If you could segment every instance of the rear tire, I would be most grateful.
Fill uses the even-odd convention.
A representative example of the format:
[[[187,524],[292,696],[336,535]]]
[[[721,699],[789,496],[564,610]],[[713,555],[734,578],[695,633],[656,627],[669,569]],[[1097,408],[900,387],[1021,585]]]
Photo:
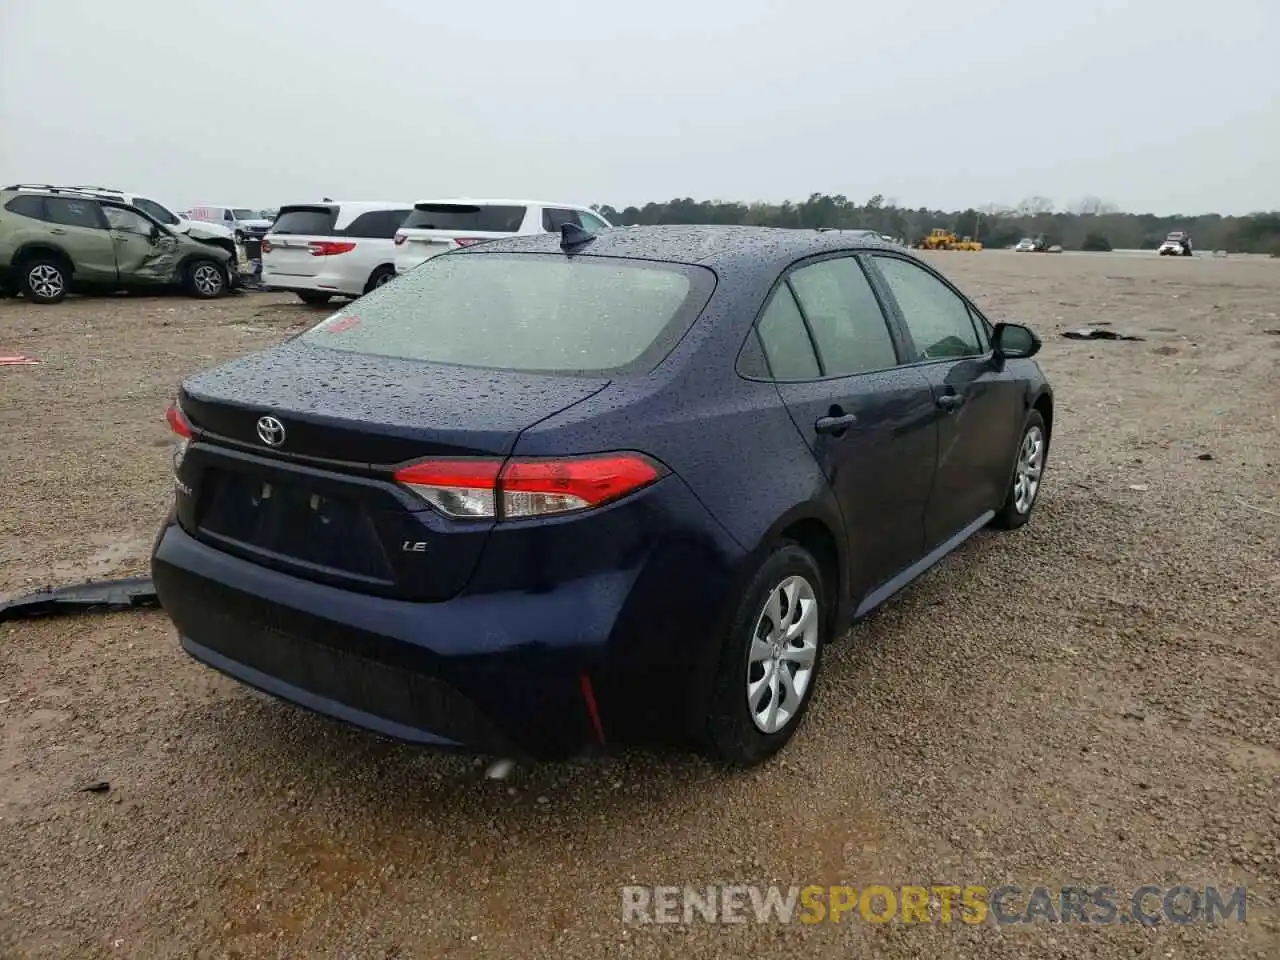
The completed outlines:
[[[1023,526],[1029,521],[1043,485],[1043,477],[1048,451],[1048,436],[1043,418],[1038,410],[1032,409],[1028,415],[1015,454],[1015,464],[1006,499],[999,511],[992,520],[992,525],[1000,529],[1011,530]]]
[[[799,545],[788,542],[779,546],[763,563],[743,593],[723,641],[708,708],[704,746],[709,756],[742,769],[764,763],[786,745],[802,722],[818,680],[828,627],[829,606],[822,569],[810,553]]]
[[[298,291],[297,295],[302,302],[311,306],[320,306],[328,303],[331,298],[330,294],[314,292],[306,292]]]
[[[395,270],[393,266],[384,264],[375,269],[371,275],[364,289],[364,293],[366,294],[395,278]]]
[[[26,299],[31,302],[41,304],[54,304],[63,300],[67,294],[70,281],[70,272],[64,262],[52,257],[39,256],[23,262],[18,269],[20,289]]]
[[[223,294],[228,286],[228,276],[223,267],[213,260],[199,259],[188,264],[186,271],[186,289],[190,296],[200,299],[213,299]]]

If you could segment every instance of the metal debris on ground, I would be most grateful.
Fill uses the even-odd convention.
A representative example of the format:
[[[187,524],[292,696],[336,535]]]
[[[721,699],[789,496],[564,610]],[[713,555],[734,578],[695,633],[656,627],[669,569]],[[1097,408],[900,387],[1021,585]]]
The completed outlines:
[[[1069,330],[1062,333],[1063,338],[1078,340],[1114,340],[1141,341],[1146,338],[1131,335],[1119,334],[1114,331],[1095,328],[1080,328]]]
[[[37,359],[21,355],[10,355],[8,356],[0,356],[0,365],[32,365],[41,363]]]
[[[0,622],[17,619],[96,609],[119,610],[158,606],[158,599],[151,579],[146,576],[106,581],[96,581],[56,588],[47,588],[0,603]]]

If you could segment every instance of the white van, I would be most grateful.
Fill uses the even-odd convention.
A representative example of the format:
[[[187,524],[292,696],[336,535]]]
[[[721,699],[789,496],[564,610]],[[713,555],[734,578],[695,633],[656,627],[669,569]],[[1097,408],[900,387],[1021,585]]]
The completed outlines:
[[[610,224],[587,206],[531,200],[475,199],[460,198],[417,203],[395,235],[395,271],[402,273],[414,268],[433,256],[479,241],[515,235],[559,231],[565,222],[573,223],[592,233],[608,228]]]
[[[190,219],[204,222],[221,224],[233,233],[236,242],[240,243],[250,239],[259,239],[267,232],[271,225],[271,220],[264,217],[260,211],[249,208],[205,204],[193,207],[189,213]]]
[[[393,237],[414,204],[409,202],[326,201],[282,206],[262,243],[262,285],[267,288],[294,291],[305,303],[320,304],[335,296],[356,298],[395,277]]]

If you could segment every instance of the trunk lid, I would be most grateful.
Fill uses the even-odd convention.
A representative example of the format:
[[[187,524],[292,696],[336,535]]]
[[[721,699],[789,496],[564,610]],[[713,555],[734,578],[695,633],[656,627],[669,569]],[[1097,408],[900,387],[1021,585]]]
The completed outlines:
[[[527,205],[444,201],[418,203],[406,217],[396,234],[396,272],[404,272],[439,254],[473,242],[516,235],[520,232],[528,211]]]
[[[264,270],[285,276],[314,277],[320,273],[326,256],[317,254],[313,245],[332,238],[338,210],[335,205],[318,204],[314,205],[297,205],[284,207],[265,238],[267,243],[261,254]]]
[[[507,455],[522,430],[600,391],[610,380],[478,369],[338,351],[293,340],[270,350],[246,357],[188,379],[182,387],[181,404],[194,426],[218,437],[268,453],[354,464],[388,466],[424,456]],[[257,421],[264,415],[276,416],[286,429],[286,439],[273,451],[257,435]]]
[[[441,601],[459,592],[469,579],[494,523],[490,520],[454,520],[432,511],[423,500],[392,481],[392,466],[432,456],[506,457],[524,429],[602,390],[610,380],[474,370],[424,362],[343,353],[295,340],[186,380],[178,402],[197,432],[179,467],[178,517],[184,528],[207,543],[265,566],[354,591],[420,601]],[[262,417],[273,417],[284,436],[274,447],[275,433],[258,429]]]

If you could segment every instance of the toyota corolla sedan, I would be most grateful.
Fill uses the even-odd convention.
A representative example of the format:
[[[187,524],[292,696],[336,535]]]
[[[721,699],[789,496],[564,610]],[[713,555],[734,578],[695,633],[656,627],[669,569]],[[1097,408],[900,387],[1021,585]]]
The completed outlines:
[[[765,761],[793,736],[819,683],[825,645],[985,527],[1015,528],[1029,521],[1041,487],[1054,420],[1053,393],[1035,360],[1041,342],[1023,325],[990,322],[954,285],[909,252],[865,234],[741,227],[647,227],[587,234],[568,225],[561,233],[491,241],[441,255],[280,345],[188,378],[167,415],[174,434],[175,504],[155,543],[152,574],[160,598],[190,656],[247,684],[313,710],[406,741],[510,757],[559,758],[618,743],[677,740],[740,767]]]

